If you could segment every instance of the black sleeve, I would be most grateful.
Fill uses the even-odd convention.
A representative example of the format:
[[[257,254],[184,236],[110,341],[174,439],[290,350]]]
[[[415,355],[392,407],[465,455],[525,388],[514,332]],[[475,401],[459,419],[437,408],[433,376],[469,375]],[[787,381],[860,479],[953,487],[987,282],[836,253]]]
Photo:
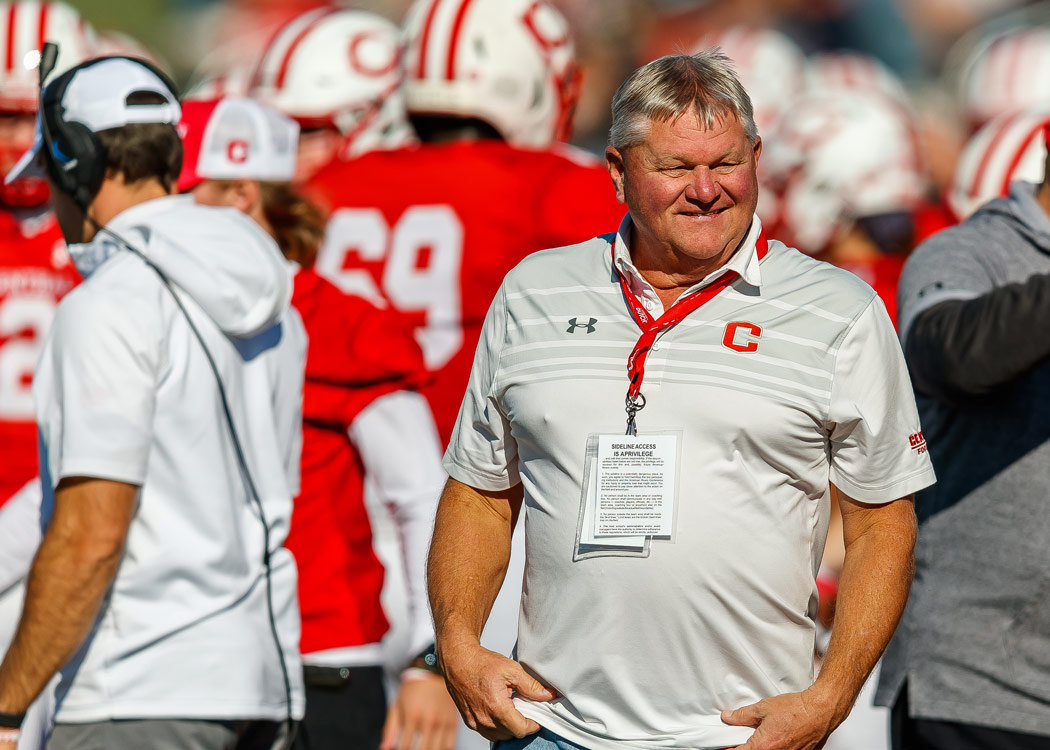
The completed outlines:
[[[905,355],[915,388],[919,392],[950,401],[966,396],[986,394],[1022,375],[1050,355],[1050,274],[1033,276],[1023,283],[1011,284],[970,300],[952,300],[939,303],[920,313],[910,327],[905,344]]]

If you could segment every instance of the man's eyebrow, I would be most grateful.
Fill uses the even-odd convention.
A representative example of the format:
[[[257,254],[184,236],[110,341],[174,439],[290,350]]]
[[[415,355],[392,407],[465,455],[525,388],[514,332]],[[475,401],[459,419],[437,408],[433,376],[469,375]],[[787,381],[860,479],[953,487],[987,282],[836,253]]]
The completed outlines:
[[[654,154],[653,161],[657,166],[666,166],[674,164],[695,164],[697,159],[674,153],[660,153]],[[735,145],[710,159],[708,163],[715,164],[727,161],[741,161],[746,158]]]
[[[712,161],[716,163],[728,160],[740,160],[744,158],[739,149],[735,146],[734,146],[727,149]]]

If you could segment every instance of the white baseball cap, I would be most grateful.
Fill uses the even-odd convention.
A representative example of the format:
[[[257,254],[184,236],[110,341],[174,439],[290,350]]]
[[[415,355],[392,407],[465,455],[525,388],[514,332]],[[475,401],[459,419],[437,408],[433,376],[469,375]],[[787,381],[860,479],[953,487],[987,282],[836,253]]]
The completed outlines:
[[[181,108],[174,92],[158,74],[142,62],[122,57],[107,57],[87,61],[49,82],[41,97],[46,103],[49,91],[58,91],[54,87],[66,84],[60,103],[63,119],[68,122],[79,122],[94,132],[140,123],[177,124],[181,114]],[[38,112],[34,143],[5,177],[6,184],[20,177],[44,176],[43,168],[37,157],[44,146],[41,124],[41,113]],[[150,92],[160,95],[165,101],[158,104],[128,104],[131,93]]]
[[[178,130],[184,145],[183,169],[178,181],[178,191],[184,192],[209,179],[248,179],[287,182],[295,176],[299,131],[298,123],[275,110],[247,97],[228,97],[217,100],[185,102]]]

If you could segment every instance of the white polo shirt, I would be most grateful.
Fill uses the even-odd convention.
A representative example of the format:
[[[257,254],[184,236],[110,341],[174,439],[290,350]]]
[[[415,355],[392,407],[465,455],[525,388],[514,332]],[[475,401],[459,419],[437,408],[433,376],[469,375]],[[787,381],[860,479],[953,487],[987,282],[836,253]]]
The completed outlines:
[[[732,285],[659,338],[649,355],[642,392],[648,403],[638,416],[638,432],[680,431],[681,453],[676,533],[672,540],[653,539],[646,557],[600,556],[574,561],[586,445],[590,433],[624,434],[628,356],[640,336],[612,268],[612,247],[635,292],[660,310],[658,297],[629,261],[630,216],[617,234],[531,255],[508,274],[487,316],[459,419],[443,463],[452,478],[484,490],[501,490],[522,482],[525,494],[526,567],[517,653],[520,662],[561,695],[549,704],[515,699],[521,712],[556,733],[589,748],[719,748],[744,743],[754,730],[723,725],[718,714],[776,694],[802,690],[811,684],[817,571],[828,527],[830,483],[865,503],[886,503],[929,485],[935,478],[926,452],[912,446],[920,429],[908,376],[893,328],[874,291],[854,276],[770,240],[765,258],[756,256],[759,219],[727,266],[703,280],[698,289],[732,269],[740,274]]]
[[[70,249],[86,279],[61,302],[33,382],[41,437],[45,514],[53,505],[53,489],[64,476],[88,476],[141,486],[121,565],[92,632],[61,677],[57,721],[70,723],[133,718],[284,719],[286,712],[285,690],[268,615],[262,523],[242,479],[212,371],[186,320],[152,269],[102,234],[89,244]],[[291,273],[272,240],[239,211],[197,206],[191,197],[167,197],[137,205],[120,214],[107,225],[140,249],[172,279],[219,368],[238,433],[270,527],[273,605],[297,717],[303,711],[295,565],[283,544],[298,483],[305,335],[299,315],[289,310]]]

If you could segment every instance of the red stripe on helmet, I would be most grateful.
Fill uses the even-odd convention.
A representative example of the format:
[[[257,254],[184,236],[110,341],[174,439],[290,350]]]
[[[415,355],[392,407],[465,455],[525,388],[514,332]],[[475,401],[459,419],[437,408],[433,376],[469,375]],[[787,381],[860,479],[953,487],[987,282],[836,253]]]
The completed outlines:
[[[450,39],[445,77],[450,81],[455,79],[455,59],[459,38],[465,18],[467,10],[472,0],[462,0],[459,8],[456,14]]]
[[[275,83],[275,88],[280,89],[283,87],[284,83],[292,57],[296,49],[306,36],[323,20],[340,11],[342,9],[333,7],[327,9],[306,25],[296,36],[292,43],[286,51],[280,65]]]
[[[422,79],[425,77],[426,57],[430,34],[439,4],[441,0],[434,0],[428,11],[421,33],[416,73],[416,79]]]
[[[41,2],[38,23],[38,41],[36,49],[42,51],[44,45],[48,37],[48,19],[51,7],[49,2]]]
[[[1013,174],[1023,157],[1028,147],[1037,134],[1043,131],[1047,124],[1047,120],[1043,119],[1035,125],[1029,129],[1020,145],[1012,156],[998,193],[996,194],[1000,197],[1006,196],[1009,190],[1009,186]]]
[[[1000,126],[990,141],[990,147],[986,149],[982,156],[969,191],[970,198],[977,198],[980,194],[980,188],[987,170],[998,145],[1006,133],[1016,122],[1021,115],[1016,113],[1007,118]]]
[[[7,40],[5,64],[5,71],[12,71],[14,66],[15,29],[18,4],[13,2],[9,7],[7,23]]]

